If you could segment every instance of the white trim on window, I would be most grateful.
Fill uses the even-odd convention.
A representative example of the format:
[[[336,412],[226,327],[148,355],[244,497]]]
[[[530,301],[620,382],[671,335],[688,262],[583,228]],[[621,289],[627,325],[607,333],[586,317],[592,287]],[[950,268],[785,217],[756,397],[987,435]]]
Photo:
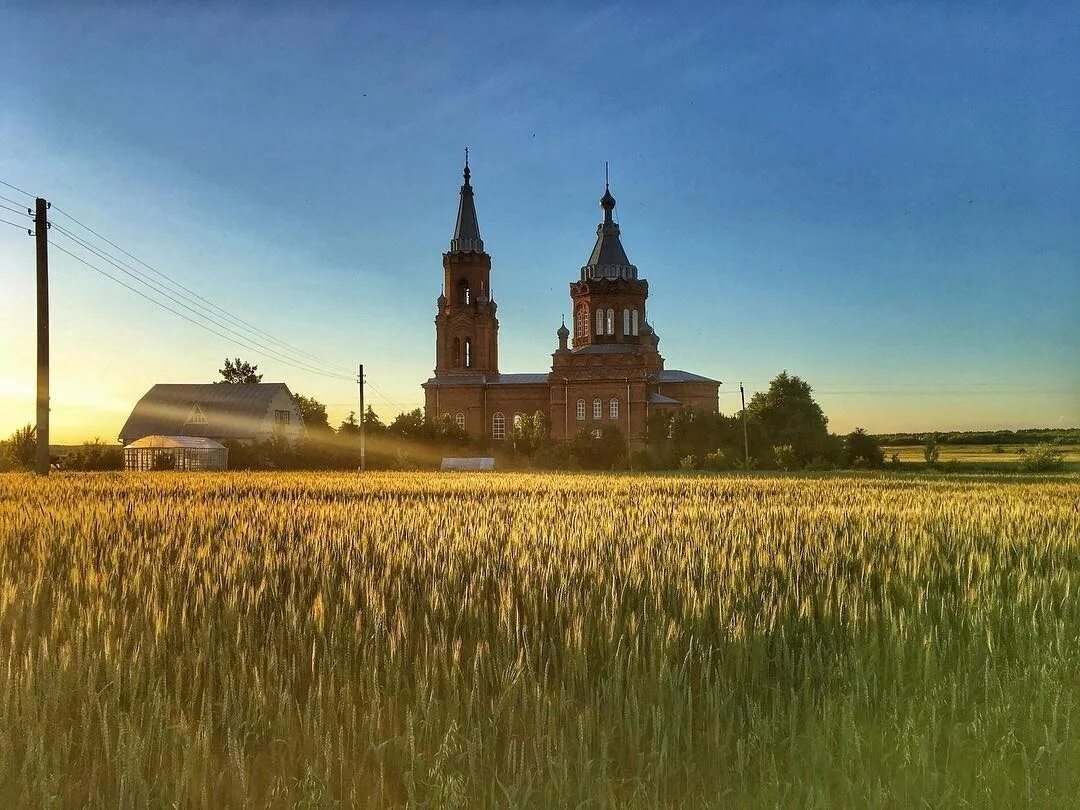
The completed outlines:
[[[500,412],[496,412],[492,418],[492,438],[495,440],[504,440],[506,436],[506,421],[504,415]]]
[[[458,428],[465,431],[466,423],[466,418],[464,412],[458,412],[455,417],[455,421]]]
[[[604,309],[597,309],[595,313],[595,335],[604,335]]]
[[[619,399],[616,397],[612,397],[609,401],[609,416],[613,421],[619,418]]]
[[[576,419],[579,421],[584,421],[586,417],[586,402],[584,398],[580,398],[577,400],[576,411]]]
[[[603,404],[601,398],[597,397],[593,399],[593,419],[598,420],[603,418]]]

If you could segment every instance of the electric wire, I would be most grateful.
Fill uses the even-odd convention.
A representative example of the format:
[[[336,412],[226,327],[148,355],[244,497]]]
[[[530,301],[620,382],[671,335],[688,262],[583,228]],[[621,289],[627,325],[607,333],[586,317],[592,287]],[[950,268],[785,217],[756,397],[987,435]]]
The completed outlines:
[[[19,215],[26,216],[31,216],[26,210],[25,208],[14,208],[6,205],[0,204],[0,208]]]
[[[133,286],[114,276],[62,246],[54,242],[54,247],[84,265],[159,307],[168,311],[184,320],[228,341],[236,342],[257,355],[266,356],[266,352],[258,349],[241,340],[222,333],[200,322],[195,320],[150,296]],[[351,378],[302,367],[288,360],[281,358],[275,358],[293,367],[339,380],[350,380]]]
[[[20,188],[1,179],[0,180],[0,184],[12,189],[29,197],[35,198],[35,195]]]
[[[54,204],[52,210],[62,215],[134,261],[146,268],[175,287],[205,304],[222,315],[273,342],[320,364],[331,368],[338,372],[348,373],[352,370],[342,365],[313,354],[276,337],[212,302],[131,253]]]
[[[29,234],[30,230],[26,225],[21,225],[4,219],[0,219],[0,223],[2,223],[27,231]]]
[[[59,233],[113,266],[120,271],[202,319],[206,320],[238,337],[251,342],[276,359],[291,360],[300,367],[319,373],[331,373],[338,377],[338,372],[322,367],[317,367],[313,364],[263,343],[252,336],[247,335],[216,318],[191,306],[183,300],[174,296],[172,291],[128,266],[78,237],[57,223],[53,223],[55,228]]]
[[[16,200],[10,198],[0,194],[0,199],[19,207],[23,210],[28,210],[28,206]]]

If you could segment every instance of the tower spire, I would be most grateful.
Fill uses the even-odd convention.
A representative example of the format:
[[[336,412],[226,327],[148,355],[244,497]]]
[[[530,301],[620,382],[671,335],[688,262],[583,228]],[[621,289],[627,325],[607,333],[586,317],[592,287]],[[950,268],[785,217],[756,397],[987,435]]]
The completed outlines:
[[[468,148],[465,147],[465,163],[463,171],[464,182],[460,190],[460,200],[454,234],[450,244],[450,251],[454,253],[459,252],[484,252],[484,246],[479,229],[473,196],[473,189],[470,182],[471,174],[468,158]]]

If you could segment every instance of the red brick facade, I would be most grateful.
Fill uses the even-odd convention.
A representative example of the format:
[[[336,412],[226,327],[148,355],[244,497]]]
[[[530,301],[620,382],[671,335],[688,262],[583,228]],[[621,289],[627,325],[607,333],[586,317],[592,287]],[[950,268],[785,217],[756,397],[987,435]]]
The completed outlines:
[[[551,371],[537,374],[500,374],[498,366],[498,334],[497,305],[490,298],[491,258],[484,250],[476,216],[467,164],[452,249],[443,255],[443,292],[437,301],[435,375],[424,383],[426,412],[431,417],[446,417],[458,422],[469,434],[496,442],[511,436],[514,417],[542,411],[548,416],[554,440],[571,439],[581,428],[591,432],[615,424],[632,443],[643,441],[651,412],[684,408],[716,412],[719,381],[686,372],[666,370],[658,348],[659,339],[646,319],[646,301],[650,287],[626,257],[613,216],[615,201],[607,189],[601,201],[604,216],[590,260],[580,271],[580,279],[570,284],[573,316],[572,333],[565,325],[558,330],[559,347],[552,355]]]

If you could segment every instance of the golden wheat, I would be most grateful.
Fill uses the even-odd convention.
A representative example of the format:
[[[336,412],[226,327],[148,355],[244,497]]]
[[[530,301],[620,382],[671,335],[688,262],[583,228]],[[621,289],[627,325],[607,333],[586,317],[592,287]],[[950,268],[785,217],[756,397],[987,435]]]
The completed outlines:
[[[1080,792],[1080,599],[1080,478],[1035,481],[901,477],[760,478],[495,475],[167,474],[0,476],[0,801],[5,806],[603,806],[1072,805]]]

